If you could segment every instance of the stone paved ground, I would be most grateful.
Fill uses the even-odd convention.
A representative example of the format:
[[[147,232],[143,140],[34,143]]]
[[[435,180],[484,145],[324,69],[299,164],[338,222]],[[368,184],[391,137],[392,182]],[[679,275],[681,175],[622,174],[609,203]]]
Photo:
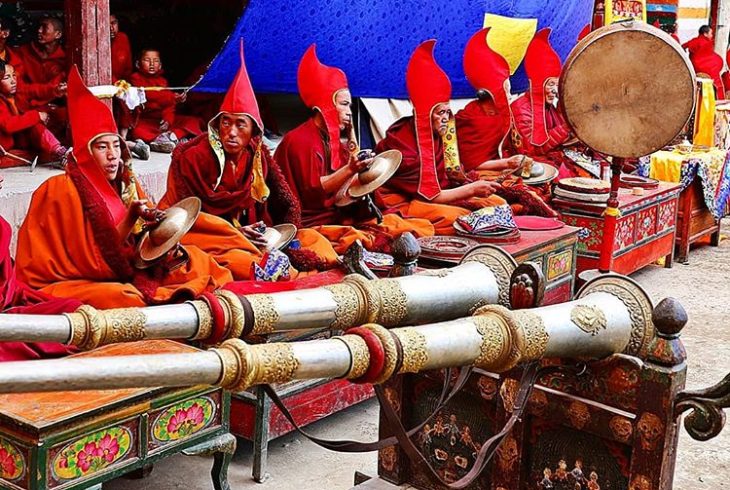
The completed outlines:
[[[730,369],[730,240],[724,240],[718,248],[704,247],[692,252],[689,265],[677,264],[671,269],[650,266],[634,276],[647,290],[655,301],[667,296],[678,298],[686,308],[690,319],[683,336],[688,355],[688,388],[698,388],[708,386],[720,380]],[[351,488],[354,471],[376,474],[376,458],[375,454],[351,455],[328,452],[297,436],[288,435],[271,442],[269,446],[269,470],[272,476],[265,485],[255,484],[250,477],[251,445],[241,441],[229,472],[232,489],[252,488],[276,490],[335,490]],[[695,442],[683,431],[680,438],[674,489],[682,490],[730,488],[730,426],[718,438],[705,443]],[[201,489],[212,488],[208,475],[211,464],[210,458],[177,456],[169,459],[155,468],[151,476],[142,481],[120,479],[105,485],[105,490],[139,489],[144,490]],[[320,437],[372,440],[377,436],[377,406],[374,401],[368,401],[311,426],[311,432]]]

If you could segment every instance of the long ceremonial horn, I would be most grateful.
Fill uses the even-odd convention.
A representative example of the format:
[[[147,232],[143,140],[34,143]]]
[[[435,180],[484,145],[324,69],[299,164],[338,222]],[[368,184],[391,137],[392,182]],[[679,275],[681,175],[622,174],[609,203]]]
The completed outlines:
[[[300,342],[249,345],[238,339],[227,340],[219,348],[188,354],[167,354],[14,362],[0,363],[0,393],[68,390],[113,389],[137,387],[219,385],[229,390],[240,391],[254,385],[320,378],[345,378],[357,381],[381,383],[398,373],[413,373],[440,368],[473,365],[494,372],[504,372],[523,362],[549,357],[600,358],[616,353],[645,357],[655,336],[652,314],[653,307],[646,293],[633,281],[622,276],[607,275],[592,281],[579,294],[579,298],[568,303],[526,310],[512,311],[497,305],[482,306],[473,316],[446,322],[388,330],[378,324],[369,324],[338,337]]]
[[[328,328],[337,330],[373,322],[390,327],[448,320],[469,315],[478,307],[487,304],[509,305],[509,281],[516,264],[510,255],[495,246],[482,246],[470,251],[459,266],[397,278],[369,280],[357,275],[347,276],[342,283],[324,287],[267,294],[237,295],[224,289],[216,293],[219,308],[224,311],[225,325],[214,325],[211,305],[205,301],[197,300],[175,305],[99,310],[85,305],[73,313],[62,315],[36,315],[0,314],[0,341],[59,342],[89,349],[112,343],[136,341],[146,339],[177,339],[200,340],[208,344],[216,344],[225,339],[240,338],[287,330]]]

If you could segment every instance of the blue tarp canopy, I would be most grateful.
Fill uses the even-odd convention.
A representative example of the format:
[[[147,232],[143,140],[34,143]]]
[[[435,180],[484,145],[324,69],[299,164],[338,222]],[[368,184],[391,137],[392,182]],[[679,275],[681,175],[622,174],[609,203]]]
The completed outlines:
[[[537,19],[537,28],[552,27],[551,43],[564,60],[575,44],[579,32],[590,21],[594,0],[283,0],[251,0],[221,51],[212,62],[207,72],[194,90],[205,92],[225,92],[237,71],[239,37],[244,39],[247,66],[255,91],[265,93],[297,93],[296,71],[301,56],[310,44],[316,43],[319,57],[323,63],[341,68],[347,74],[353,96],[383,98],[407,98],[404,75],[407,63],[414,48],[422,41],[433,38],[438,40],[435,51],[436,60],[451,78],[454,98],[473,97],[474,91],[465,78],[462,66],[463,49],[470,36],[482,27],[486,13],[521,19]],[[528,86],[521,66],[512,78],[513,92],[523,91]]]

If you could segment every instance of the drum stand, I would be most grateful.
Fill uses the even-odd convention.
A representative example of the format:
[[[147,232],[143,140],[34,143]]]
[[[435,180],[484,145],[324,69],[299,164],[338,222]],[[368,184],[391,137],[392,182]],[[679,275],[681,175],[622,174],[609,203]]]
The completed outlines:
[[[599,258],[598,269],[593,269],[585,271],[579,274],[580,281],[586,282],[600,275],[610,273],[614,245],[616,237],[617,222],[620,215],[618,195],[621,173],[625,159],[616,157],[611,160],[611,184],[609,197],[604,215],[603,232],[603,242]]]

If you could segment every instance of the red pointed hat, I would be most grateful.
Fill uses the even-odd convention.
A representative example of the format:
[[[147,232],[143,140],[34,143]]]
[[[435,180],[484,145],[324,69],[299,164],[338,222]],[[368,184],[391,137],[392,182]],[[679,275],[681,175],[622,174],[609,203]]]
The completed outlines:
[[[546,81],[550,78],[559,78],[561,71],[561,61],[558,55],[549,43],[550,28],[545,28],[536,33],[529,45],[526,52],[524,64],[527,75],[530,81],[530,93],[532,112],[532,134],[531,143],[536,146],[543,146],[548,139],[545,116],[545,106],[546,102],[545,91]]]
[[[240,39],[240,67],[220,107],[220,113],[225,112],[235,114],[244,114],[252,118],[262,132],[264,128],[255,96],[247,71],[244,58],[243,39]]]
[[[590,23],[586,24],[579,34],[577,40],[580,41],[584,38],[589,34],[592,32],[591,25]]]
[[[426,199],[430,200],[438,196],[441,191],[437,177],[434,136],[434,131],[431,124],[431,117],[433,109],[440,103],[449,103],[451,95],[451,83],[446,73],[439,67],[434,58],[433,52],[436,40],[429,40],[424,42],[416,48],[411,57],[406,72],[406,82],[408,93],[414,108],[414,115],[416,134],[421,162],[419,180],[418,193]]]
[[[82,80],[78,68],[74,65],[70,71],[67,84],[67,100],[70,126],[72,131],[73,149],[73,157],[80,170],[99,194],[110,212],[115,223],[119,222],[126,213],[126,207],[118,194],[111,185],[91,152],[91,143],[96,139],[103,136],[115,136],[120,138],[123,158],[127,161],[128,151],[120,136],[112,113],[108,106],[90,92]]]
[[[500,112],[509,110],[509,104],[505,84],[510,76],[509,64],[502,55],[490,48],[487,38],[490,28],[480,30],[471,37],[465,48],[463,59],[463,67],[468,81],[477,91],[484,90],[488,92],[494,101],[496,106]]]
[[[337,68],[322,64],[316,55],[316,45],[312,44],[303,55],[298,68],[297,77],[298,89],[303,102],[311,109],[315,109],[320,112],[324,120],[329,137],[331,164],[334,171],[340,168],[345,162],[341,162],[340,153],[340,136],[339,117],[335,104],[335,97],[338,92],[348,88],[347,78],[343,71]]]

